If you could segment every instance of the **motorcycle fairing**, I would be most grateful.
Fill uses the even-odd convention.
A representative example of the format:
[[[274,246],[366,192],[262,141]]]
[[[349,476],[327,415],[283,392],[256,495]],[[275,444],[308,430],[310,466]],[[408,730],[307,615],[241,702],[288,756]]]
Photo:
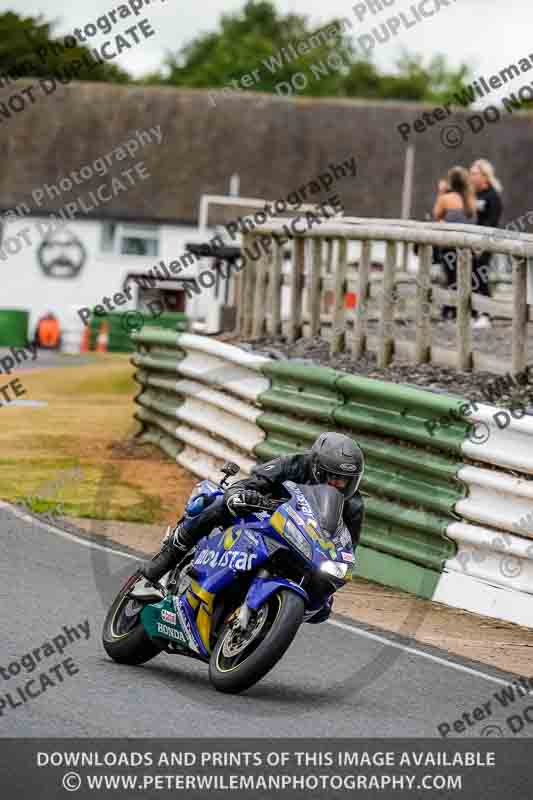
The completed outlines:
[[[208,658],[211,651],[211,640],[212,617],[216,595],[234,581],[237,573],[254,569],[268,558],[268,552],[261,538],[237,524],[224,531],[217,529],[199,542],[193,562],[194,579],[186,590],[174,598],[172,610],[176,617],[176,626],[185,638],[190,649],[199,655]],[[176,642],[176,633],[158,629],[157,623],[161,621],[147,614],[146,621],[149,636],[157,636]],[[165,623],[168,627],[172,627],[170,623]]]
[[[217,484],[209,480],[203,480],[196,484],[189,498],[185,507],[185,517],[195,516],[204,506],[202,498],[205,500],[205,505],[208,505],[218,497],[223,496],[224,492]],[[198,504],[200,508],[195,508]]]
[[[267,560],[269,555],[267,547],[262,536],[241,524],[229,527],[223,532],[218,529],[214,532],[199,541],[193,563],[194,570],[197,580],[209,592],[216,594],[221,591],[234,581],[236,574],[255,570]]]
[[[198,646],[194,647],[195,642],[188,633],[187,628],[182,625],[172,596],[168,596],[157,603],[146,605],[143,609],[140,616],[146,632],[150,638],[161,638],[166,639],[171,642],[177,647],[186,651],[191,648],[197,652],[201,651]]]
[[[249,514],[238,523],[224,530],[217,528],[198,543],[192,564],[190,584],[178,595],[146,606],[141,613],[141,618],[150,638],[164,638],[206,660],[210,659],[212,620],[216,597],[235,581],[238,575],[257,571],[269,558],[268,538],[273,540],[306,559],[283,535],[283,529],[288,519],[298,524],[300,532],[309,540],[312,547],[312,561],[319,568],[325,560],[341,560],[343,547],[337,548],[330,538],[323,535],[323,530],[331,534],[338,523],[342,509],[339,499],[340,493],[329,486],[299,486],[287,481],[284,485],[291,496],[272,516]],[[245,602],[250,609],[257,610],[269,596],[282,587],[295,592],[303,598],[307,608],[314,607],[318,597],[312,603],[306,591],[296,583],[286,578],[261,577],[257,574],[249,585]],[[198,486],[198,493],[221,494],[220,489],[210,481],[202,481]]]
[[[250,586],[244,603],[251,609],[257,611],[269,597],[281,588],[286,588],[300,595],[307,604],[309,603],[309,597],[306,591],[296,583],[290,580],[283,578],[264,578],[257,576]]]
[[[342,520],[341,516],[343,503],[342,496],[335,488],[323,485],[299,486],[288,480],[284,485],[291,494],[291,498],[278,508],[271,518],[271,525],[283,536],[283,529],[288,518],[297,523],[306,537],[318,546],[313,549],[313,563],[318,566],[324,560],[342,560],[335,543],[329,536],[323,535],[323,531],[337,527]],[[320,504],[325,504],[323,509]]]

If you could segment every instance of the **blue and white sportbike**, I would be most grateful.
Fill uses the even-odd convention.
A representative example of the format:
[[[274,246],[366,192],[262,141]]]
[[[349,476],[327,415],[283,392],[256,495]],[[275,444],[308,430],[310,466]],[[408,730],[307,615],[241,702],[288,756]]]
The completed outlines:
[[[351,538],[343,522],[343,495],[330,485],[298,485],[287,480],[284,484],[287,499],[266,500],[259,508],[248,509],[227,529],[216,528],[199,542],[157,585],[151,584],[137,572],[125,583],[108,612],[103,628],[103,644],[108,655],[119,663],[137,665],[146,662],[162,651],[195,658],[209,664],[210,680],[216,689],[230,693],[242,692],[264,677],[282,657],[292,642],[302,622],[315,622],[325,618],[330,607],[332,595],[352,576],[354,561]],[[223,467],[224,479],[218,484],[208,480],[201,481],[194,489],[185,509],[185,516],[193,515],[223,496],[229,476],[236,474],[238,467],[230,463]]]

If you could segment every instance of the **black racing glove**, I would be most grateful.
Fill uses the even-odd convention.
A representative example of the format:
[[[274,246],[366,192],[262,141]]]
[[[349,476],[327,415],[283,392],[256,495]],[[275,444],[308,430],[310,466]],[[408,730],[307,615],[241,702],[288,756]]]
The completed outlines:
[[[254,490],[241,490],[230,495],[230,497],[226,500],[226,504],[230,512],[236,516],[240,514],[242,510],[248,507],[255,507],[264,504],[265,500],[264,496],[260,493]]]

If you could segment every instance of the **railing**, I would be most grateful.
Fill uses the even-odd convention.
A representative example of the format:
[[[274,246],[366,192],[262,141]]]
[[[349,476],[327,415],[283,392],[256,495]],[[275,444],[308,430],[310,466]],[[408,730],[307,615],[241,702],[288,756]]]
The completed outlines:
[[[290,269],[283,269],[283,246],[278,239],[284,235],[279,223],[264,225],[243,237],[243,251],[254,252],[254,238],[272,236],[271,253],[263,253],[255,262],[248,259],[243,269],[236,274],[238,319],[235,333],[245,338],[286,335],[291,343],[304,335],[316,336],[320,333],[330,340],[333,354],[349,349],[356,358],[369,351],[377,354],[378,366],[386,367],[396,355],[415,364],[427,362],[463,369],[481,369],[497,373],[520,372],[527,364],[527,325],[533,318],[528,307],[528,279],[533,286],[533,235],[476,226],[373,219],[345,218],[341,221],[324,222],[301,234],[294,234]],[[512,301],[507,302],[482,296],[472,291],[472,254],[481,252],[506,255],[512,259]],[[512,347],[510,363],[487,353],[474,352],[472,344],[472,310],[511,321]],[[432,277],[433,246],[457,251],[457,291],[441,289]],[[442,305],[456,307],[455,349],[432,340],[432,320],[439,318]],[[400,246],[404,250],[414,243],[419,247],[417,276],[398,268]],[[379,242],[385,242],[386,252],[382,272],[377,279],[371,268],[373,247]],[[348,263],[349,242],[361,243],[358,264]],[[410,319],[415,323],[411,336],[394,324],[401,319]],[[347,308],[346,299],[350,295],[355,299],[354,308]],[[371,320],[377,320],[377,333],[368,330]]]

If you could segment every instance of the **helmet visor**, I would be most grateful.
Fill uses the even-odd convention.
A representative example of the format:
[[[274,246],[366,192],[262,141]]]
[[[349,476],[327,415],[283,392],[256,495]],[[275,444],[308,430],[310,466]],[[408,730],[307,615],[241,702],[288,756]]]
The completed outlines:
[[[342,492],[346,489],[349,481],[348,479],[333,473],[326,473],[326,483]]]
[[[349,498],[357,491],[361,481],[363,472],[362,470],[356,474],[348,476],[326,470],[317,466],[314,471],[316,480],[321,483],[329,485],[335,488],[344,495],[345,498]]]

